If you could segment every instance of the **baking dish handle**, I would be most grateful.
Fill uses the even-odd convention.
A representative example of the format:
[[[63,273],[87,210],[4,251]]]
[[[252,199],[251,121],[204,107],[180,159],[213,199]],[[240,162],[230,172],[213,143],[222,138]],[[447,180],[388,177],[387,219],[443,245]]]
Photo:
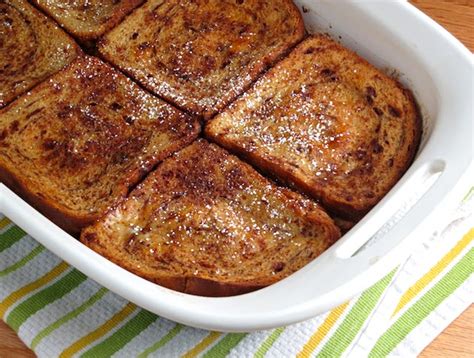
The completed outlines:
[[[446,213],[455,210],[474,175],[474,167],[471,163],[466,173],[461,177],[447,169],[439,173],[434,182],[412,206],[397,220],[397,212],[388,221],[395,219],[395,223],[386,230],[383,226],[372,236],[372,240],[368,240],[361,246],[357,248],[352,247],[353,252],[349,255],[342,242],[325,261],[324,268],[330,272],[338,271],[338,279],[334,279],[334,287],[341,285],[355,285],[367,287],[381,277],[381,272],[388,274],[395,266],[401,262],[402,256],[408,256],[413,246],[420,242],[419,238],[432,233],[447,223]],[[370,230],[370,225],[365,224]]]

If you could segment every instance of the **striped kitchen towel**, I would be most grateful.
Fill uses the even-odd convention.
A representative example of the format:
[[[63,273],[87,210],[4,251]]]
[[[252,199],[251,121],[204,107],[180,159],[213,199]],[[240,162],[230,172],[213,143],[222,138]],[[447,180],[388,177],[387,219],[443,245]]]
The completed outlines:
[[[278,357],[287,356],[310,357],[369,356],[373,357],[392,356],[410,357],[418,354],[452,321],[473,302],[472,279],[474,252],[473,189],[449,221],[449,226],[426,239],[405,262],[369,289],[345,304],[310,320],[291,326],[246,334],[226,334],[187,327],[157,316],[140,308],[102,287],[49,252],[5,217],[0,216],[0,316],[18,333],[19,337],[41,357],[70,357],[74,356],[93,357],[194,357],[198,356],[211,357]]]

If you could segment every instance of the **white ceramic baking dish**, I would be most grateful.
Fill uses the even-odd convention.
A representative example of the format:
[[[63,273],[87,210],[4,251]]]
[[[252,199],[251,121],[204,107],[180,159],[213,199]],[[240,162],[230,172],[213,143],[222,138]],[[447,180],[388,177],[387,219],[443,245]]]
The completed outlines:
[[[472,180],[473,142],[473,84],[474,68],[472,54],[445,30],[406,2],[390,1],[357,1],[326,0],[322,1],[296,1],[303,11],[308,30],[328,32],[377,66],[396,73],[401,81],[413,90],[424,114],[424,138],[415,162],[393,190],[354,228],[320,257],[296,273],[281,282],[253,293],[227,298],[207,298],[178,293],[156,285],[132,274],[110,262],[87,248],[53,224],[0,183],[0,210],[49,249],[90,277],[111,290],[142,307],[164,317],[192,326],[221,331],[247,331],[271,328],[304,320],[335,307],[370,286],[389,272],[409,253],[411,245],[430,234],[448,211],[457,203],[470,175]]]

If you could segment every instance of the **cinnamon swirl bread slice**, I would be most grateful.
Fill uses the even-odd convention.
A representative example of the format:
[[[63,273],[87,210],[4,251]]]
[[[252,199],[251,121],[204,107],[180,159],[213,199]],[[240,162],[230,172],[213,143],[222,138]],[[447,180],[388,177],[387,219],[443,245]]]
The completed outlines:
[[[294,45],[301,40],[305,32],[302,18],[295,4],[290,0],[247,0],[243,1],[227,0],[150,0],[135,11],[101,40],[98,47],[101,54],[109,61],[133,77],[149,90],[191,113],[209,118],[243,92],[261,73]]]
[[[269,71],[245,94],[225,111],[214,118],[206,128],[207,136],[232,151],[239,153],[259,168],[319,200],[324,207],[342,219],[358,220],[374,206],[396,183],[412,162],[420,140],[421,132],[421,117],[411,92],[360,57],[325,35],[316,35],[305,40],[285,59]],[[351,223],[346,221],[343,226],[350,227]]]
[[[273,284],[298,270],[321,254],[339,238],[339,231],[327,214],[315,203],[285,188],[277,187],[259,174],[248,165],[218,146],[200,139],[163,162],[125,200],[94,225],[83,230],[81,240],[95,251],[126,269],[163,286],[192,294],[208,296],[229,296],[251,291]]]

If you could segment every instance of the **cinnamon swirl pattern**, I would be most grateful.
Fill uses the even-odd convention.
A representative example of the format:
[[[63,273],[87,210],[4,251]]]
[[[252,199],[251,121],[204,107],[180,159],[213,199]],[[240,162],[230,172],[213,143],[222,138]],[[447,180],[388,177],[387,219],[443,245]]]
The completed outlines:
[[[25,1],[19,0],[0,0],[0,108],[6,105],[22,93],[28,90],[49,76],[58,71],[71,62],[81,51],[72,39],[50,20]]]

